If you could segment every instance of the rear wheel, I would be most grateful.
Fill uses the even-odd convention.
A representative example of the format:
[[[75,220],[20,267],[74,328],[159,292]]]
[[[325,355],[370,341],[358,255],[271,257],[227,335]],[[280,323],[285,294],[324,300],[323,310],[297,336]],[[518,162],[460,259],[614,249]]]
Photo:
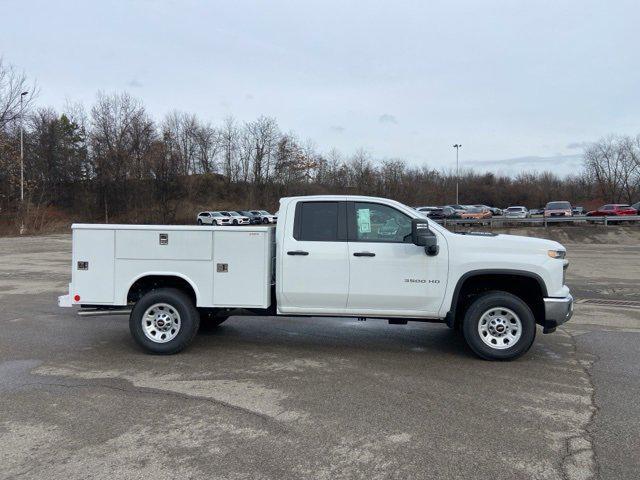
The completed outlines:
[[[203,223],[201,219],[198,219],[197,222],[198,225],[202,225]]]
[[[509,293],[500,291],[492,291],[484,294],[475,299],[466,312],[463,323],[463,331],[466,342],[475,353],[484,359],[495,360],[511,360],[517,358],[527,352],[535,339],[536,329],[535,319],[528,305],[518,297]]]
[[[131,333],[134,339],[142,348],[151,353],[158,354],[174,354],[184,349],[193,339],[198,330],[200,319],[192,300],[183,292],[177,289],[169,288],[162,288],[147,293],[136,303],[130,315],[129,324]]]

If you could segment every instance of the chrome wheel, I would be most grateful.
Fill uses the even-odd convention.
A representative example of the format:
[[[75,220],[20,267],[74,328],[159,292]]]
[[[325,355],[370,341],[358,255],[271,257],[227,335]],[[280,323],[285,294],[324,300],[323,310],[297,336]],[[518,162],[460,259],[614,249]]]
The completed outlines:
[[[518,342],[522,335],[523,328],[520,319],[516,313],[509,309],[502,307],[495,307],[488,310],[482,315],[478,324],[478,332],[483,342],[491,348],[501,350],[509,348],[513,346]]]
[[[175,307],[166,303],[157,303],[148,308],[143,315],[141,320],[143,332],[148,339],[156,343],[165,343],[170,341],[176,337],[180,330],[181,324],[181,319],[179,314]]]

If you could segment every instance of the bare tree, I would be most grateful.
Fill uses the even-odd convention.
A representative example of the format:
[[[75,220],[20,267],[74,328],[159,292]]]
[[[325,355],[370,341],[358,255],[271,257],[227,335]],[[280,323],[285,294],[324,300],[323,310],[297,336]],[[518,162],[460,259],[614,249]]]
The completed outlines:
[[[597,184],[604,199],[609,202],[619,202],[623,200],[631,202],[638,189],[638,178],[640,170],[637,160],[638,155],[637,148],[637,142],[628,137],[608,136],[590,145],[584,152],[584,164],[586,172]]]
[[[29,84],[26,75],[11,65],[7,64],[0,57],[0,132],[4,131],[9,124],[18,120],[21,113],[21,97],[23,112],[28,112],[33,101],[37,94],[37,86],[33,83]],[[23,92],[28,92],[25,96],[22,95]]]

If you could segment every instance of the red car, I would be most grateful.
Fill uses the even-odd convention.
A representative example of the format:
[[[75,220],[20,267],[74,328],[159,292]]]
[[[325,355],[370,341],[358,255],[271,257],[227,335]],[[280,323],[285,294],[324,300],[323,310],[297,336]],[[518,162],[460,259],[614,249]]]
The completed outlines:
[[[638,211],[626,204],[608,204],[604,205],[596,210],[588,212],[586,216],[611,216],[634,215],[638,215]]]

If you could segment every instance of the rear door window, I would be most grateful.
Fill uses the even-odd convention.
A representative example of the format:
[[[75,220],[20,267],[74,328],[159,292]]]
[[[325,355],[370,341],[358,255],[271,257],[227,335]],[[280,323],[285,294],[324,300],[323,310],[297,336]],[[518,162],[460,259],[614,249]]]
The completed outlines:
[[[323,241],[327,242],[338,241],[346,241],[346,227],[345,202],[301,202],[297,204],[294,225],[294,239],[301,241]]]

